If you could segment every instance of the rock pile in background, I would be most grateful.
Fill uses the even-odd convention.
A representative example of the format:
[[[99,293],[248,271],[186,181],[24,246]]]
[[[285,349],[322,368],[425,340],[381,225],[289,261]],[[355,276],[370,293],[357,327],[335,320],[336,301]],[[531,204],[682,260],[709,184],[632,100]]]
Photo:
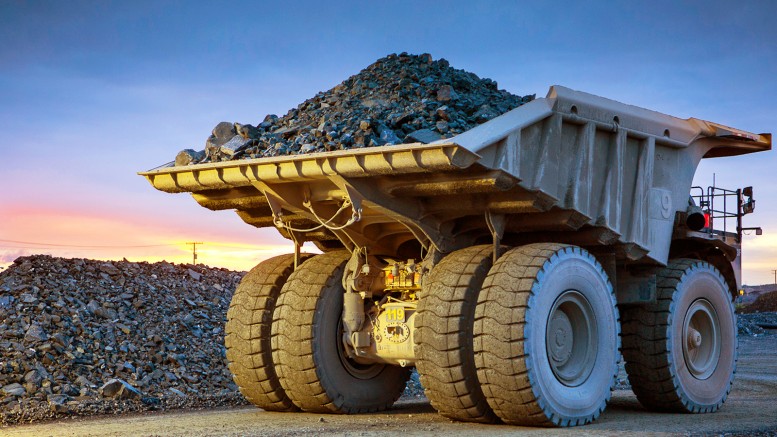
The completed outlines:
[[[199,406],[244,403],[227,369],[223,343],[225,315],[233,292],[243,274],[222,269],[162,263],[111,262],[33,256],[20,258],[0,275],[0,412],[4,424],[63,414],[89,414],[97,412],[117,412],[182,405]]]
[[[757,336],[777,333],[777,291],[770,291],[762,294],[749,304],[739,306],[737,310],[738,313],[737,318],[740,335]]]
[[[202,152],[189,149],[181,151],[176,158],[175,165],[181,165],[237,159],[287,155],[406,143],[428,143],[459,134],[534,99],[534,95],[520,97],[499,89],[493,80],[480,78],[472,73],[451,67],[446,59],[433,60],[430,54],[414,55],[403,53],[399,55],[393,54],[379,60],[330,90],[321,92],[292,109],[284,116],[268,115],[257,125],[221,122],[213,130]]]
[[[751,303],[740,309],[739,312],[744,313],[776,312],[777,312],[777,291],[764,293],[759,296]]]
[[[40,255],[20,258],[0,274],[0,424],[28,422],[47,418],[188,407],[193,408],[247,404],[231,379],[225,356],[223,327],[231,296],[244,273],[197,265],[177,265],[165,262],[156,263],[112,262],[78,259],[66,259]],[[423,391],[414,372],[404,398],[421,398]]]

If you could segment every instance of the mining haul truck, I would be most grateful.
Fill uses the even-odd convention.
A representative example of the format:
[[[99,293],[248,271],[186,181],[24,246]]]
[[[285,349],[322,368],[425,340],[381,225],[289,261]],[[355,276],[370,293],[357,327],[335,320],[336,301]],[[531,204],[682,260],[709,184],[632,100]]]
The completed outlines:
[[[600,415],[610,398],[622,353],[631,387],[642,405],[651,410],[700,413],[717,411],[729,394],[737,362],[737,328],[732,302],[739,288],[742,215],[754,210],[752,187],[729,192],[715,188],[692,195],[692,179],[701,159],[771,150],[771,134],[755,134],[697,119],[682,119],[554,85],[545,98],[535,100],[454,137],[427,144],[407,144],[179,166],[170,164],[142,173],[155,188],[170,193],[189,192],[200,205],[212,210],[234,209],[245,222],[256,227],[274,227],[294,244],[292,253],[262,261],[245,276],[234,294],[227,316],[226,342],[228,365],[243,395],[262,410],[328,413],[374,412],[390,407],[403,392],[413,366],[417,369],[428,400],[443,416],[462,421],[524,425],[568,426],[589,423]],[[313,242],[322,254],[300,253],[301,244]],[[737,228],[714,229],[733,216]]]

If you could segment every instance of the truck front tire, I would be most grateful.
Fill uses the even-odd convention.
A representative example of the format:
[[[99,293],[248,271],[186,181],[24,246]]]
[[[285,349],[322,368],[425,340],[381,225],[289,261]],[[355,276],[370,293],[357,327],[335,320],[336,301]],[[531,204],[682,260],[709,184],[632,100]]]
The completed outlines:
[[[657,301],[653,304],[624,308],[623,327],[623,351],[628,377],[637,398],[646,408],[656,411],[695,413],[714,412],[723,404],[731,388],[736,367],[737,353],[737,330],[731,295],[725,280],[717,269],[707,262],[690,259],[672,260],[657,276]]]

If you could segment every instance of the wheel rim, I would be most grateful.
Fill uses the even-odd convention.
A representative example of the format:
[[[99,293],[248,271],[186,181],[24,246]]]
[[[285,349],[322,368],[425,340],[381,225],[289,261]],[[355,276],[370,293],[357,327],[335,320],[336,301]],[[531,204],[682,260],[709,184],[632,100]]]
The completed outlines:
[[[337,340],[337,350],[338,356],[343,367],[349,374],[358,379],[367,380],[374,378],[384,369],[385,365],[383,364],[361,364],[349,358],[345,351],[344,329],[342,324],[342,320],[338,321]]]
[[[691,374],[698,379],[708,379],[715,370],[720,357],[721,343],[720,321],[712,304],[707,299],[696,299],[691,305],[686,313],[683,328],[682,344],[685,362]]]
[[[557,380],[566,386],[575,387],[580,385],[587,380],[593,370],[597,353],[597,328],[593,309],[587,299],[582,294],[575,290],[568,290],[561,294],[554,303],[549,314],[546,331],[546,348],[550,367]]]

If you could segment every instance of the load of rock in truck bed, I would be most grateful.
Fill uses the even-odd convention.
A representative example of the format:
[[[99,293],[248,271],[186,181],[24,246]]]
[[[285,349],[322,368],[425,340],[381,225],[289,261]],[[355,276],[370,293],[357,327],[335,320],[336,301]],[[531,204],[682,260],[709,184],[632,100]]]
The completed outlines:
[[[208,162],[298,154],[407,143],[429,143],[457,135],[534,99],[535,95],[519,96],[498,89],[496,82],[463,70],[452,68],[445,59],[433,60],[430,54],[414,55],[404,54],[393,54],[379,60],[340,84],[305,101],[282,117],[268,115],[257,125],[221,122],[213,130],[202,151],[187,149],[180,152],[174,161],[177,166]]]

